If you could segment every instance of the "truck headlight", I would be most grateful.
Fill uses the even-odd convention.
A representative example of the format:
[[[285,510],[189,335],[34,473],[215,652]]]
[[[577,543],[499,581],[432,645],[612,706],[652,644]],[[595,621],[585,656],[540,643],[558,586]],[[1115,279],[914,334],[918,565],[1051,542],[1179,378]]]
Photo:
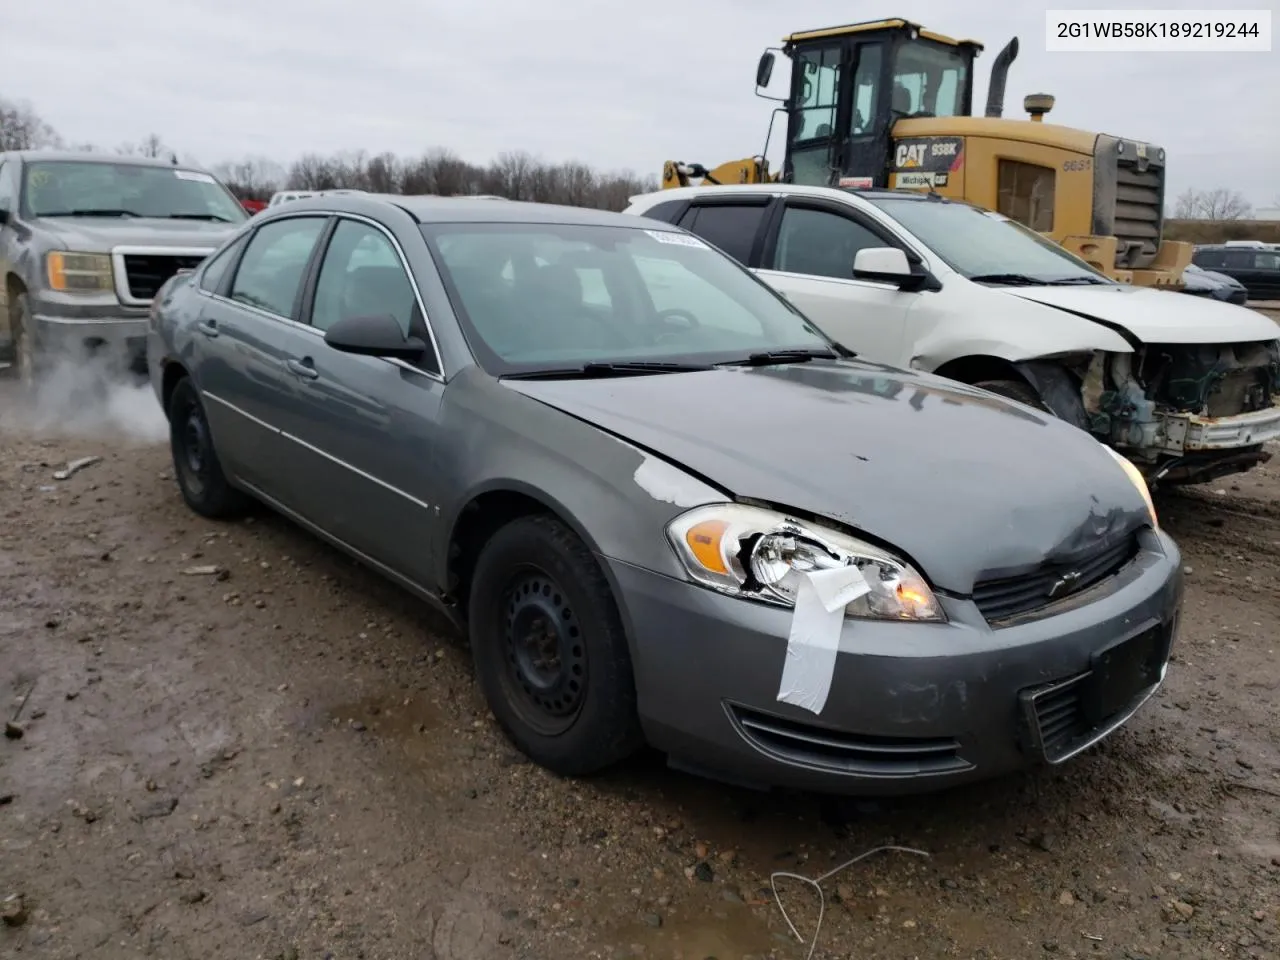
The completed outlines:
[[[114,283],[111,256],[102,254],[54,251],[47,254],[46,260],[48,284],[51,290],[68,293],[99,293],[113,291]]]
[[[845,607],[847,617],[875,619],[942,622],[946,617],[934,594],[922,576],[907,563],[870,544],[840,532],[799,521],[773,511],[740,504],[723,504],[701,506],[683,514],[668,524],[667,535],[692,581],[735,597],[755,599],[783,606],[793,606],[801,575],[816,570],[851,564],[856,565],[872,590]]]

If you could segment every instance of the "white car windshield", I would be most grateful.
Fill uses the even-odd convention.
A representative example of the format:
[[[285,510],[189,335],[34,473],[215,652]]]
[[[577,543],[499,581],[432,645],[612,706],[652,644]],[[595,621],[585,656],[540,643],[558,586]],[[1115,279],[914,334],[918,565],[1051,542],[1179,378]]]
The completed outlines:
[[[493,223],[447,223],[422,227],[473,352],[484,369],[497,376],[581,368],[585,365],[661,365],[675,368],[759,360],[761,355],[788,352],[835,357],[841,352],[804,317],[742,266],[691,235],[664,230],[612,226]]]
[[[1034,231],[1000,214],[961,203],[911,197],[869,197],[870,201],[899,223],[957,272],[971,279],[998,284],[1020,285],[1037,284],[1104,284],[1112,282],[1083,261]]]
[[[179,167],[120,162],[78,161],[35,161],[26,165],[23,181],[22,204],[29,217],[139,217],[239,223],[247,219],[248,213],[212,175]]]

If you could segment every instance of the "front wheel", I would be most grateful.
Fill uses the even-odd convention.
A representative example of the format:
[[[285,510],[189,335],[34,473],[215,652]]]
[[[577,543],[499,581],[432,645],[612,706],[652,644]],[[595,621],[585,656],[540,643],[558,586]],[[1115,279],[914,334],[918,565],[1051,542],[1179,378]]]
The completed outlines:
[[[29,297],[24,291],[14,295],[10,301],[8,314],[9,344],[5,358],[8,362],[7,373],[26,389],[34,388],[37,378],[39,357],[32,333],[33,327]]]
[[[632,754],[642,743],[628,645],[610,586],[591,551],[566,525],[548,515],[519,518],[496,532],[481,552],[471,584],[468,619],[476,676],[491,710],[510,740],[534,762],[560,775],[579,776],[599,772]]]
[[[1020,380],[1003,379],[982,381],[972,384],[974,386],[1019,402],[1044,412],[1049,412],[1037,392],[1028,384]]]
[[[184,500],[190,509],[203,516],[213,519],[230,519],[242,515],[250,505],[248,497],[231,486],[224,475],[215,450],[204,409],[197,391],[189,377],[183,377],[173,389],[167,410],[170,427],[170,441],[176,479]]]

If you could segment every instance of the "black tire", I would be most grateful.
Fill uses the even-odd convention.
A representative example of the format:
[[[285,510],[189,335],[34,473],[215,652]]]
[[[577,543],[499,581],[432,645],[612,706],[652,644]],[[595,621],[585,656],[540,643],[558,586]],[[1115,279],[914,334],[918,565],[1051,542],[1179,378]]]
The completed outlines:
[[[9,364],[1,372],[10,379],[15,380],[25,389],[33,389],[43,368],[42,356],[37,343],[32,336],[33,327],[29,299],[26,292],[19,292],[11,298],[8,309],[9,343],[4,352],[3,359]]]
[[[518,518],[496,532],[482,550],[471,582],[468,621],[476,676],[491,710],[510,740],[534,762],[562,776],[586,776],[603,770],[631,755],[643,742],[636,709],[635,685],[627,641],[610,586],[591,551],[566,525],[550,516]]]
[[[231,519],[244,515],[251,506],[251,499],[228,483],[218,460],[204,409],[197,391],[189,378],[184,376],[174,387],[168,403],[167,414],[169,419],[171,448],[175,475],[184,501],[194,512],[212,519]]]
[[[1037,392],[1029,384],[1018,380],[989,380],[975,383],[974,386],[1020,402],[1039,410],[1049,412]]]

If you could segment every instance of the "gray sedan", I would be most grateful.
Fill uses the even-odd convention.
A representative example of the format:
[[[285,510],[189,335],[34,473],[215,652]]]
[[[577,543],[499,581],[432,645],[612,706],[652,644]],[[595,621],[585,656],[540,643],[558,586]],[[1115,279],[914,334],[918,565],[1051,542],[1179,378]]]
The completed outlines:
[[[721,252],[676,227],[627,216],[556,206],[368,195],[297,200],[260,214],[193,273],[170,280],[156,300],[148,346],[149,375],[170,422],[177,483],[189,507],[207,517],[231,517],[260,500],[449,613],[469,637],[478,681],[506,735],[533,760],[566,776],[599,772],[648,742],[680,765],[737,782],[856,793],[919,791],[1073,756],[1126,722],[1164,680],[1182,592],[1178,547],[1161,530],[1145,484],[1130,463],[1055,417],[950,381],[862,362],[845,354],[784,300]]]

